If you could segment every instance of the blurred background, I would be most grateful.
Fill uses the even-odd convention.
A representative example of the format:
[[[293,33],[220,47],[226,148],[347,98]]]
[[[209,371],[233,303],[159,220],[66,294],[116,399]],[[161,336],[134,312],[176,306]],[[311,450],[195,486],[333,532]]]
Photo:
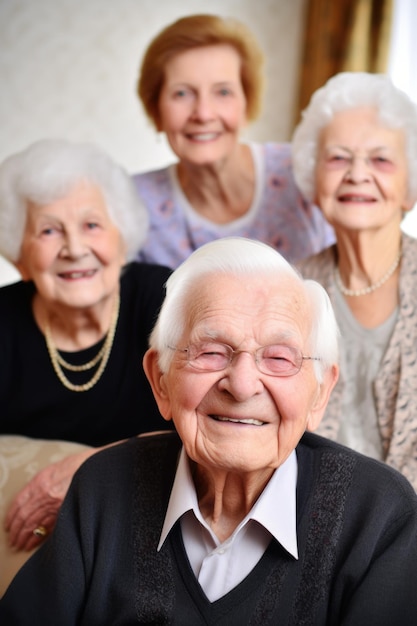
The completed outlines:
[[[417,1],[411,0],[256,0],[156,0],[0,0],[0,121],[0,160],[41,138],[62,137],[72,140],[96,142],[131,173],[166,165],[175,159],[163,137],[155,132],[146,118],[136,95],[136,85],[141,57],[151,38],[168,23],[186,14],[207,12],[236,17],[249,26],[257,37],[266,55],[267,88],[262,116],[247,129],[246,138],[261,141],[288,141],[302,109],[312,92],[332,74],[345,69],[389,72],[396,83],[417,102]],[[0,256],[0,285],[18,279],[16,270]],[[417,211],[407,217],[404,228],[417,237]]]

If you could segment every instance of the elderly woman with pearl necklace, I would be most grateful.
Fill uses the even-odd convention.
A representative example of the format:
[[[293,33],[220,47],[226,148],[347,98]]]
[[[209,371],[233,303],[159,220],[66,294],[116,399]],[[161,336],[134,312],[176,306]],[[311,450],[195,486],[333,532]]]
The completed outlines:
[[[74,473],[84,460],[102,448],[140,433],[165,428],[142,368],[142,358],[148,346],[148,337],[164,296],[164,285],[171,271],[163,266],[130,262],[144,242],[148,228],[147,211],[139,199],[128,174],[96,146],[52,139],[37,142],[0,164],[0,253],[15,265],[23,280],[0,289],[0,342],[2,358],[2,375],[0,380],[1,434],[84,444],[84,449],[44,468],[15,497],[4,521],[11,547],[28,550],[38,545],[53,528],[58,510]]]
[[[329,293],[341,331],[341,369],[340,378],[320,427],[321,433],[368,455],[384,461],[404,473],[417,490],[417,365],[416,361],[417,329],[417,241],[402,231],[402,221],[417,199],[417,106],[384,75],[358,72],[345,72],[335,76],[313,95],[293,136],[292,148],[295,178],[303,193],[318,205],[336,233],[336,244],[299,264],[303,276],[320,281]]]

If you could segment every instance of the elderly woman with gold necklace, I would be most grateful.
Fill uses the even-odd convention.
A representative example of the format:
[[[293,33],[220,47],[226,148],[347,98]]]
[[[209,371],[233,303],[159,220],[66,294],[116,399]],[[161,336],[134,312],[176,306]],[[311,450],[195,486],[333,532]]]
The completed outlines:
[[[336,233],[336,244],[299,264],[304,277],[316,279],[326,288],[334,306],[341,331],[341,364],[340,377],[319,430],[323,434],[368,455],[384,461],[404,473],[417,491],[417,241],[402,232],[401,225],[404,213],[412,208],[417,198],[417,106],[385,76],[365,73],[343,73],[334,77],[314,94],[295,132],[292,145],[295,177],[302,192],[319,206]]]
[[[146,237],[148,218],[128,175],[96,147],[57,140],[45,140],[34,144],[22,152],[6,159],[0,167],[0,252],[18,268],[24,280],[0,289],[0,347],[2,363],[0,382],[0,426],[2,435],[23,435],[31,438],[63,440],[85,444],[85,449],[43,469],[16,497],[6,517],[5,525],[12,547],[23,549],[34,548],[54,525],[56,515],[74,472],[86,458],[101,448],[140,433],[166,427],[158,411],[142,368],[142,357],[147,348],[147,340],[164,295],[164,284],[171,271],[163,266],[127,262],[133,258]]]

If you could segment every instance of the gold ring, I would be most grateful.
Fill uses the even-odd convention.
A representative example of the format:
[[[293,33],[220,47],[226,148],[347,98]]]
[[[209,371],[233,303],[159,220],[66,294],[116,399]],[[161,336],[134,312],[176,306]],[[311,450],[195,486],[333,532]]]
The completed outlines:
[[[47,536],[48,532],[46,528],[42,525],[40,525],[33,530],[33,534],[38,537],[43,537]]]

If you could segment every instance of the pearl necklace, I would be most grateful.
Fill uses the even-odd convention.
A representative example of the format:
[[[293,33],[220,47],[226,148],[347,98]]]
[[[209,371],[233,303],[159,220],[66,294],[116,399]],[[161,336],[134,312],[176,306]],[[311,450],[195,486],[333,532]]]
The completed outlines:
[[[345,287],[341,279],[340,272],[337,265],[334,272],[336,283],[341,293],[347,296],[351,296],[356,297],[366,295],[371,293],[376,290],[388,281],[388,280],[394,273],[399,265],[401,257],[402,252],[400,250],[396,257],[395,261],[392,265],[379,281],[364,288],[357,290],[352,290]]]
[[[45,327],[45,340],[54,371],[62,384],[68,389],[75,392],[82,392],[90,390],[98,381],[103,373],[108,361],[112,347],[118,319],[120,304],[120,296],[117,295],[114,306],[110,327],[103,345],[95,357],[85,364],[79,365],[73,365],[64,360],[53,343],[48,322]],[[69,381],[62,368],[76,372],[87,371],[93,368],[101,360],[100,364],[96,371],[90,380],[83,384],[74,384]]]

